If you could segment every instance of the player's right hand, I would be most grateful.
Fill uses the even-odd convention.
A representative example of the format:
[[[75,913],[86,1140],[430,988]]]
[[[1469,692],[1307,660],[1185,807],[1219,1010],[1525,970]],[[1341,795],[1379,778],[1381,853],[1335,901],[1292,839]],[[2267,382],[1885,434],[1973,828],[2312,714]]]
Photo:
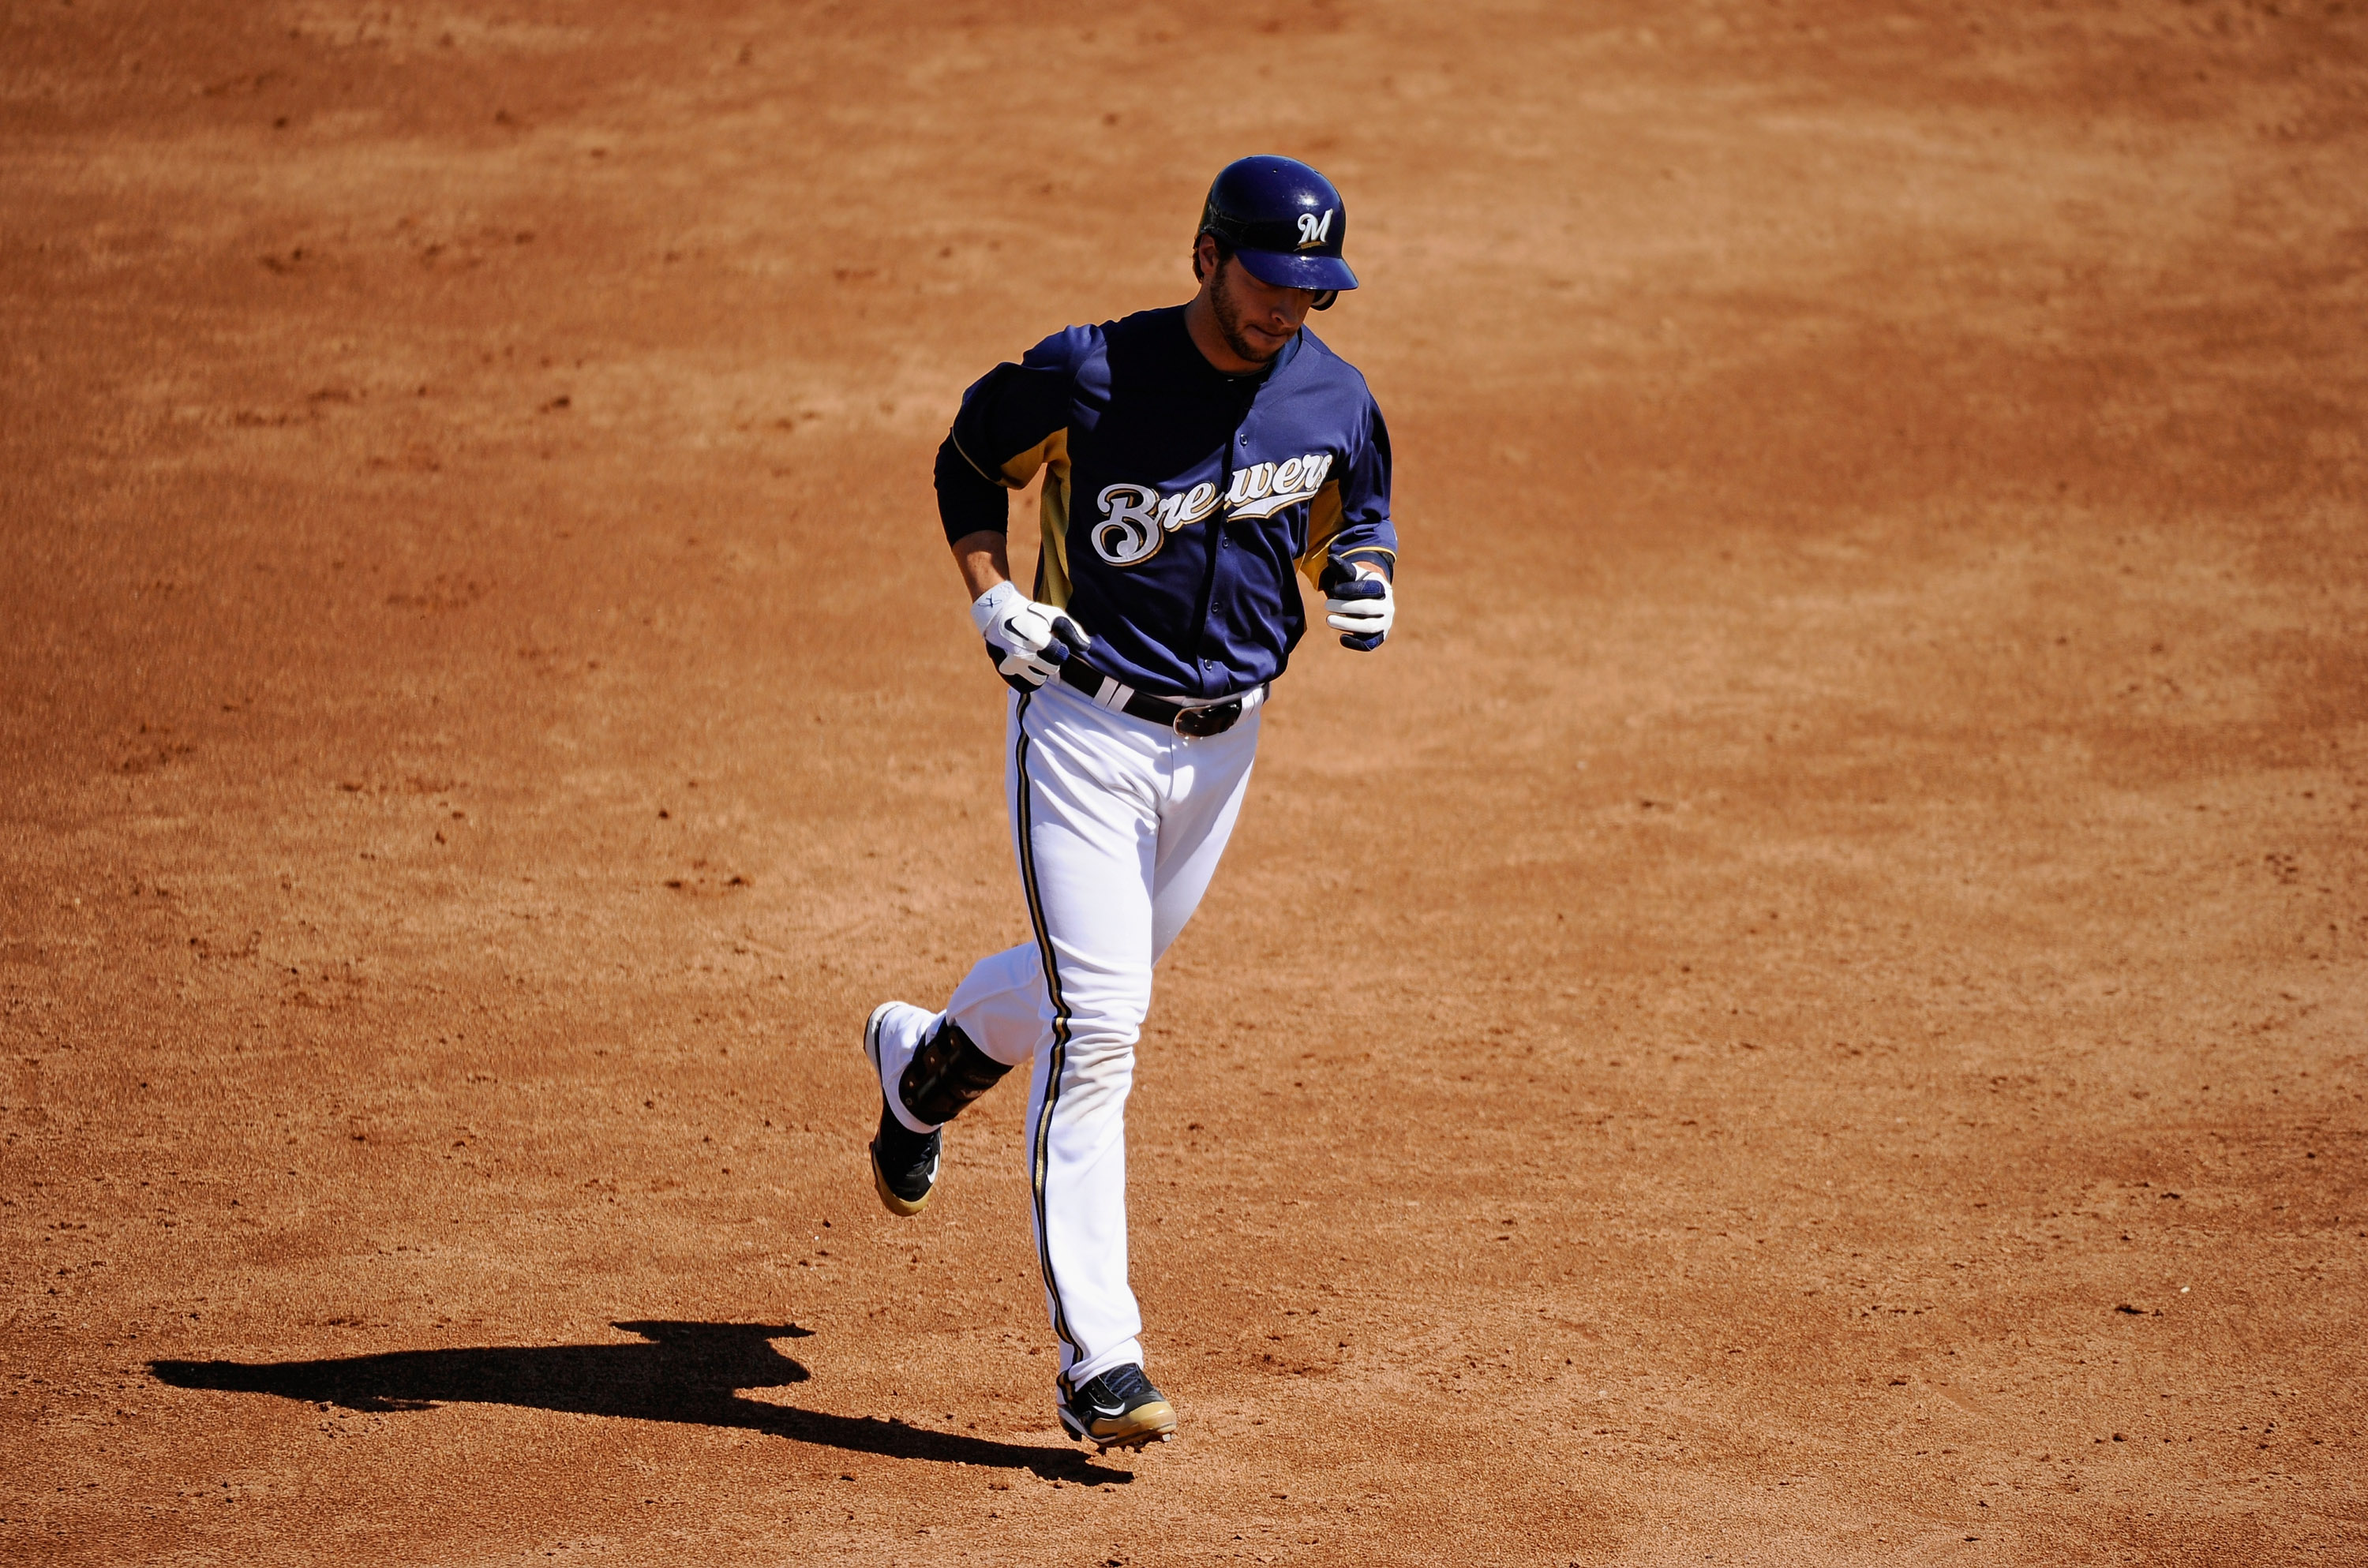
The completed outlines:
[[[972,617],[1000,672],[1008,682],[1030,688],[1039,687],[1056,675],[1060,665],[1089,647],[1092,640],[1061,610],[1029,599],[1007,581],[988,590],[972,605]]]

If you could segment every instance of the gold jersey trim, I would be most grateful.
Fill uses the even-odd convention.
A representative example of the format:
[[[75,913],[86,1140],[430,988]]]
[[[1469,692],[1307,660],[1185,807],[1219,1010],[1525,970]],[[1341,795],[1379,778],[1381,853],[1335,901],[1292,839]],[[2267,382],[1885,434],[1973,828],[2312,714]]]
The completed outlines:
[[[1030,451],[1020,454],[1005,466],[1008,473],[1025,464],[1025,472],[1017,483],[1024,484],[1041,465],[1045,474],[1040,502],[1041,534],[1036,600],[1057,608],[1067,608],[1073,593],[1066,545],[1071,506],[1071,464],[1067,450],[1067,430],[1064,426]]]
[[[1310,503],[1306,548],[1297,560],[1297,567],[1312,585],[1320,587],[1322,572],[1328,559],[1328,546],[1344,527],[1344,515],[1338,480],[1326,482]]]

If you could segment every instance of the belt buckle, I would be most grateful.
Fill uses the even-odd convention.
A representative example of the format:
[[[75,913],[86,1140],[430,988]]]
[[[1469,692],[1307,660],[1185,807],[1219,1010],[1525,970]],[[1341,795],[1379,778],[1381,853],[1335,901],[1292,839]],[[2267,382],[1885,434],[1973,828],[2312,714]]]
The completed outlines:
[[[1179,734],[1190,738],[1202,738],[1225,733],[1238,721],[1242,710],[1242,701],[1235,699],[1226,703],[1205,707],[1182,709],[1177,715],[1171,727]]]

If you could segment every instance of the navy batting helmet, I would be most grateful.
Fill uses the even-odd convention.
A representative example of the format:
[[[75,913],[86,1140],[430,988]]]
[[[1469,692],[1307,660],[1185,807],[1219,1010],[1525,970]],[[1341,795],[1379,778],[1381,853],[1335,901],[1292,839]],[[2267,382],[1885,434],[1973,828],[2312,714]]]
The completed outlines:
[[[1358,288],[1358,279],[1342,258],[1346,224],[1345,206],[1332,182],[1305,164],[1280,156],[1256,156],[1237,160],[1220,171],[1208,194],[1198,232],[1212,234],[1233,248],[1251,275],[1269,285],[1318,290],[1318,308],[1329,305],[1333,292]]]

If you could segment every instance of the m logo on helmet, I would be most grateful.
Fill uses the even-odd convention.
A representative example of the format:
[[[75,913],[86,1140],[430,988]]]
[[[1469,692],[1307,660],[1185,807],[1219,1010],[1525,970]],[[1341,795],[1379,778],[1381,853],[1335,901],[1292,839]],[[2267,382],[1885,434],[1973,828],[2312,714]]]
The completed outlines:
[[[1300,248],[1307,248],[1323,244],[1326,241],[1335,209],[1326,208],[1320,218],[1315,213],[1303,212],[1298,216],[1297,225],[1301,239]]]

